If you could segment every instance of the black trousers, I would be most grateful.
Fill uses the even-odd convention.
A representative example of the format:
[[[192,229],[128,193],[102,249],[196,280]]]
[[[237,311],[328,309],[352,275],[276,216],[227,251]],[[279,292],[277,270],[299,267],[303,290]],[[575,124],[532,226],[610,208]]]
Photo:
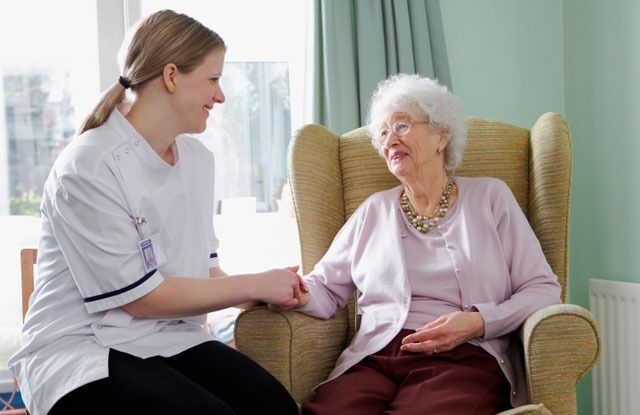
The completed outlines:
[[[143,359],[111,349],[109,356],[109,377],[85,385],[67,394],[54,405],[48,415],[95,414],[188,414],[253,415],[257,414],[284,415],[293,415],[298,413],[296,404],[283,386],[263,368],[241,353],[217,341],[211,341],[199,345],[170,358],[158,357]]]

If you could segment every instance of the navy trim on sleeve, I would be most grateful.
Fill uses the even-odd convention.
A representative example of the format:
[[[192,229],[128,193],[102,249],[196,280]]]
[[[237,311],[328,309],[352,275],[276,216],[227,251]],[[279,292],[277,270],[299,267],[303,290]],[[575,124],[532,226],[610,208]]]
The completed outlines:
[[[216,253],[211,253],[210,255],[210,259],[215,258],[219,257],[218,256],[218,254]]]
[[[127,286],[117,290],[110,292],[90,297],[84,299],[85,303],[91,302],[118,295],[125,292],[137,287],[143,283],[147,280],[153,275],[154,275],[157,270],[156,268],[145,275],[137,281]]]

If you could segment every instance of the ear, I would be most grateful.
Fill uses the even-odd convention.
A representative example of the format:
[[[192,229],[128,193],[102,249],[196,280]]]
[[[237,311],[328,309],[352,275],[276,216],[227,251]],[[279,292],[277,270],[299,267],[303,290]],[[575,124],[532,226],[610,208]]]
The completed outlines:
[[[448,129],[446,128],[440,128],[439,131],[439,138],[438,149],[440,153],[442,153],[448,144],[450,140],[450,134]]]
[[[179,73],[177,66],[173,63],[169,63],[164,66],[162,74],[163,83],[168,92],[172,93],[175,91],[177,82],[177,77]]]

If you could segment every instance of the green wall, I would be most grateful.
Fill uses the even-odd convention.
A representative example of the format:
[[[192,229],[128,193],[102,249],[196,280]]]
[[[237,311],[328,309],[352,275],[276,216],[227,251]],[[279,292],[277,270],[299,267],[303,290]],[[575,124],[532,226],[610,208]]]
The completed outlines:
[[[565,94],[566,116],[572,128],[574,163],[570,236],[571,298],[573,303],[588,306],[588,278],[596,278],[640,282],[640,256],[638,250],[640,243],[640,194],[638,183],[640,176],[640,135],[637,125],[640,115],[640,15],[640,2],[633,0],[602,1],[598,0],[565,0],[563,4],[565,51]],[[591,414],[590,385],[584,382],[579,386],[580,414]]]
[[[531,127],[540,114],[550,111],[564,113],[563,56],[562,33],[562,3],[556,0],[441,0],[440,4],[453,90],[462,100],[465,114],[507,121],[517,125]]]
[[[566,0],[564,4],[565,24],[565,57],[566,115],[572,127],[574,147],[572,234],[573,273],[588,278],[600,278],[640,282],[640,256],[638,250],[640,243],[640,194],[638,186],[640,175],[640,133],[637,128],[640,111],[640,3],[636,0],[605,2],[598,0]],[[588,300],[587,284],[573,284],[571,288],[574,300],[586,304]]]
[[[636,0],[543,0],[441,0],[442,18],[454,92],[461,96],[466,114],[505,120],[518,125],[531,126],[540,113],[551,111],[563,113],[571,126],[573,139],[573,177],[570,234],[570,296],[572,302],[588,308],[588,279],[595,278],[640,282],[640,194],[638,183],[640,179],[640,138],[636,123],[640,118],[640,24],[640,2]],[[591,382],[589,377],[578,386],[578,412],[582,415],[591,414]]]

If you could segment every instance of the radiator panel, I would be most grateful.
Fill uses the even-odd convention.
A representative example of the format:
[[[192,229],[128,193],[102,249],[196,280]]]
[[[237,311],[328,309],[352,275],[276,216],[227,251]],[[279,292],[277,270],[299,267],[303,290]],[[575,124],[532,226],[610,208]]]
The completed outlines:
[[[590,279],[589,284],[590,308],[599,324],[602,344],[601,356],[593,372],[593,415],[623,415],[640,414],[640,284],[606,280]]]

